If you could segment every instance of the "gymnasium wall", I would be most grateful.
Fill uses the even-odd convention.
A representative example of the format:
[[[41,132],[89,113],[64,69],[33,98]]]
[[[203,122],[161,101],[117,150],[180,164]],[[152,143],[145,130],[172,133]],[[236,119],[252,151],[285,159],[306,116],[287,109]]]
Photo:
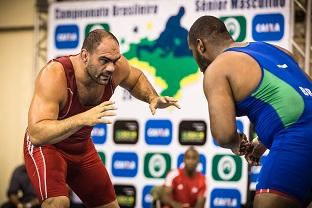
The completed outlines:
[[[22,153],[22,148],[23,136],[27,121],[27,113],[33,86],[32,79],[34,42],[33,31],[0,31],[0,93],[1,97],[0,112],[0,134],[1,132],[0,143],[0,202],[6,201],[6,191],[11,174],[13,170],[17,165],[21,164],[23,160]],[[35,0],[10,0],[10,1],[0,1],[0,28],[9,27],[32,26],[35,9],[34,4]]]

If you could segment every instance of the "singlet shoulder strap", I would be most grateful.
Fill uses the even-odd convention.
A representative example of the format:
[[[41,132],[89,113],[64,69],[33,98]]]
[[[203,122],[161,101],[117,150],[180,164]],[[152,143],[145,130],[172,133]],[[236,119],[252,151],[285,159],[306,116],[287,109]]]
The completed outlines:
[[[67,81],[67,87],[73,90],[75,90],[76,86],[75,82],[75,78],[73,66],[71,61],[69,57],[70,56],[62,56],[52,60],[55,61],[56,61],[62,64],[62,66],[63,66]]]

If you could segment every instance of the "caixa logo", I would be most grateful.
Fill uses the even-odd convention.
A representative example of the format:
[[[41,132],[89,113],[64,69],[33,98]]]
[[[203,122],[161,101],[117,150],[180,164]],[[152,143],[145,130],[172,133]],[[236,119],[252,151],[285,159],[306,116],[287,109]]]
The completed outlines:
[[[171,143],[172,139],[172,124],[170,120],[149,120],[146,122],[145,129],[145,140],[147,144],[160,145],[167,145]]]
[[[79,40],[79,29],[77,25],[60,25],[56,27],[55,32],[55,44],[56,48],[61,49],[70,49],[75,48],[78,46]]]
[[[112,161],[112,172],[114,176],[121,177],[134,177],[137,175],[138,167],[138,157],[136,153],[128,152],[117,152],[113,154]]]
[[[235,189],[215,189],[211,192],[211,196],[210,207],[213,208],[230,208],[228,207],[235,208],[240,208],[241,206],[241,195],[239,191]]]
[[[285,25],[284,21],[284,17],[283,15],[279,13],[274,13],[276,14],[265,14],[257,15],[253,18],[252,25],[252,35],[254,40],[259,41],[274,41],[281,40],[284,34],[284,25]]]
[[[96,144],[104,144],[106,140],[106,136],[107,126],[106,124],[96,124],[98,125],[94,126],[91,132],[91,137],[95,145]]]

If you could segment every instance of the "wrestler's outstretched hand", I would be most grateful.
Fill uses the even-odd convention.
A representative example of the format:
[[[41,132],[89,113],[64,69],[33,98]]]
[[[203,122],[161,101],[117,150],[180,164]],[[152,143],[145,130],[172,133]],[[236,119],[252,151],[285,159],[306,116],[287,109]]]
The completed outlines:
[[[117,109],[114,102],[112,101],[106,101],[90,109],[89,110],[75,116],[79,116],[78,120],[79,119],[82,121],[83,125],[94,126],[101,123],[111,124],[113,122],[108,118],[116,115],[116,109]]]
[[[157,108],[166,108],[170,106],[174,106],[179,109],[180,109],[180,105],[178,104],[178,100],[175,99],[171,97],[167,96],[158,96],[160,97],[156,97],[151,100],[149,106],[150,109],[152,114],[154,115],[156,111]]]

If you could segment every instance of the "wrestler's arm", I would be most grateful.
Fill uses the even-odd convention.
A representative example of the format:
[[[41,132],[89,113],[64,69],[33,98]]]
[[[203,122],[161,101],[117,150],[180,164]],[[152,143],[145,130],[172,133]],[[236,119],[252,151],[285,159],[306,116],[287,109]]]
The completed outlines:
[[[94,125],[97,123],[108,123],[107,120],[97,118],[100,116],[107,116],[105,113],[105,106],[103,103],[87,111],[62,120],[58,120],[58,115],[60,110],[60,106],[65,104],[67,93],[67,83],[65,74],[62,65],[56,62],[50,62],[39,74],[36,80],[34,93],[28,115],[28,130],[32,144],[37,145],[52,144],[60,142],[68,137],[85,125]],[[115,109],[110,104],[106,109]]]
[[[134,67],[129,64],[125,57],[122,56],[118,62],[117,61],[117,66],[118,70],[116,70],[116,72],[114,76],[114,82],[118,84],[122,87],[129,91],[131,95],[140,100],[145,102],[150,103],[151,100],[156,98],[159,97],[159,96],[142,71]]]
[[[122,56],[118,62],[117,65],[118,70],[116,72],[114,76],[114,81],[122,87],[128,90],[131,94],[131,95],[140,100],[150,104],[150,107],[153,114],[155,113],[155,109],[151,105],[155,105],[156,108],[164,108],[173,105],[180,108],[177,102],[177,100],[170,97],[164,96],[166,97],[160,97],[143,72],[135,67],[131,66],[128,62],[125,57]]]
[[[226,65],[219,61],[216,61],[211,64],[205,72],[204,77],[204,81],[203,86],[205,95],[208,102],[209,111],[210,119],[210,126],[212,135],[216,140],[218,144],[222,147],[232,149],[238,149],[240,142],[240,137],[236,129],[236,121],[234,99],[231,87],[228,78]]]

